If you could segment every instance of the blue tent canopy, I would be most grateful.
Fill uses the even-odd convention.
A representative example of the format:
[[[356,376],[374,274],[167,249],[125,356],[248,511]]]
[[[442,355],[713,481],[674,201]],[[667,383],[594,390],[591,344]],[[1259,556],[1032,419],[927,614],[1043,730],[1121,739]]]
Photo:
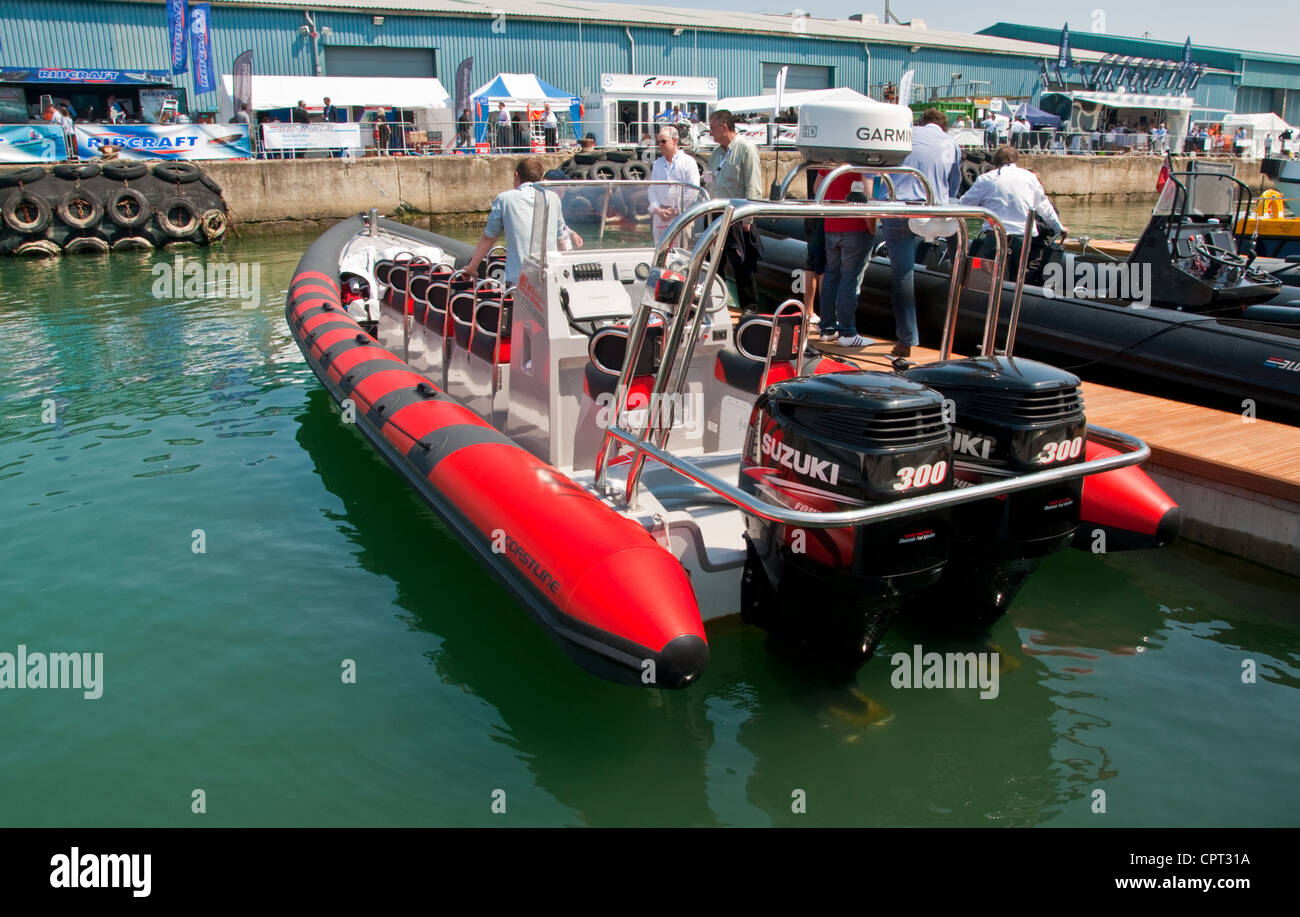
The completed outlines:
[[[1055,129],[1061,124],[1061,118],[1036,107],[1024,101],[1016,110],[1014,117],[1025,117],[1032,128],[1047,127]]]
[[[490,82],[482,86],[471,95],[475,118],[475,132],[478,143],[487,140],[489,121],[493,118],[499,102],[505,102],[507,111],[540,110],[549,102],[554,110],[563,106],[568,108],[570,125],[576,140],[581,137],[582,106],[579,98],[548,83],[531,74],[519,74],[501,73]]]

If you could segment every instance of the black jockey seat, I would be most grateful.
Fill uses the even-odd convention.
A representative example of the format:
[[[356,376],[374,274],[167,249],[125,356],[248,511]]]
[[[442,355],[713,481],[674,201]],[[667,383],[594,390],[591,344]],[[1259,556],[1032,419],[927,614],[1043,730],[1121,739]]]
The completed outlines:
[[[589,361],[585,369],[584,390],[587,396],[595,400],[602,395],[613,396],[626,358],[629,328],[624,325],[611,325],[597,331],[591,338],[589,344]],[[664,326],[661,321],[646,326],[646,337],[630,380],[630,384],[639,380],[643,382],[652,380],[659,368],[662,356]]]
[[[721,350],[715,364],[715,377],[730,386],[757,395],[769,385],[795,376],[799,354],[806,342],[802,339],[803,317],[801,312],[782,314],[775,324],[771,314],[747,313],[741,317],[734,330],[735,350]],[[772,350],[773,327],[779,328],[774,350]]]
[[[510,360],[511,327],[514,292],[510,289],[499,299],[482,299],[474,310],[473,323],[469,340],[469,351],[483,360],[497,365],[508,364]]]
[[[503,291],[498,282],[489,280],[477,281],[469,292],[458,292],[452,295],[449,308],[454,336],[457,345],[463,349],[469,348],[473,331],[475,313],[480,306],[486,303],[500,304]]]

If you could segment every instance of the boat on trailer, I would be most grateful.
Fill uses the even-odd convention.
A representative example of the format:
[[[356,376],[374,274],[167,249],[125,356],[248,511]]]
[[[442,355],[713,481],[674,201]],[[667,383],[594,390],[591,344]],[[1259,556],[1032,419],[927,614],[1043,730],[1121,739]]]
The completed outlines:
[[[351,414],[364,435],[577,663],[608,680],[658,687],[683,687],[700,678],[709,657],[705,622],[738,614],[840,670],[866,661],[897,614],[943,603],[980,625],[998,617],[1040,559],[1076,541],[1095,550],[1098,533],[1112,550],[1163,545],[1178,531],[1178,508],[1137,466],[1149,453],[1139,439],[1087,424],[1076,376],[1012,356],[942,360],[930,366],[867,371],[808,352],[808,316],[798,300],[733,323],[730,295],[717,273],[728,228],[741,219],[891,215],[902,205],[705,201],[686,210],[656,245],[648,220],[611,227],[610,212],[645,213],[629,199],[648,192],[645,182],[536,183],[536,227],[546,226],[551,196],[600,188],[604,202],[580,251],[555,251],[534,237],[515,288],[503,286],[499,256],[469,275],[464,245],[368,213],[336,225],[310,246],[293,277],[286,308],[289,327],[322,386]],[[925,215],[989,217],[975,208],[942,207]]]

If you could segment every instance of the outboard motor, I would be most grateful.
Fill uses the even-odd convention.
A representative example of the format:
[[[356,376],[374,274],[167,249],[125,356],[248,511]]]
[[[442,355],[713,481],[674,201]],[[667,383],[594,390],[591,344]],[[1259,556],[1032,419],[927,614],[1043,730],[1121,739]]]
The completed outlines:
[[[947,419],[952,426],[956,487],[1085,461],[1087,430],[1079,378],[1067,372],[1035,361],[998,357],[941,362],[908,370],[903,375],[935,389],[948,399]],[[935,610],[983,625],[1002,616],[1024,582],[1045,556],[1070,544],[1079,523],[1083,477],[994,498],[952,507],[953,553],[937,587],[911,597],[908,604],[923,613]]]
[[[847,511],[949,489],[953,486],[950,431],[943,418],[943,397],[927,387],[898,376],[863,372],[843,372],[791,379],[771,386],[758,398],[752,413],[740,470],[740,489],[767,502],[804,511]],[[791,526],[746,515],[747,564],[742,589],[744,619],[834,662],[857,666],[868,659],[900,608],[900,596],[937,583],[948,555],[948,509],[860,526],[829,529]]]

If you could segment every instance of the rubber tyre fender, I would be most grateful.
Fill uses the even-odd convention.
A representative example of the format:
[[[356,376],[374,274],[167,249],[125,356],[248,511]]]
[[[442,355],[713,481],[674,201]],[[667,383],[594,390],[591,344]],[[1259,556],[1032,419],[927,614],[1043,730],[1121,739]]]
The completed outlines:
[[[146,163],[132,160],[111,160],[101,165],[103,175],[113,180],[128,180],[140,178],[148,174],[149,169]]]
[[[600,161],[602,157],[597,153],[576,153],[573,158],[574,163],[579,166],[587,166],[592,165]]]
[[[84,188],[79,187],[68,191],[61,195],[55,207],[55,213],[64,224],[75,229],[87,229],[98,224],[104,215],[104,206],[98,195]]]
[[[629,180],[639,180],[644,181],[650,179],[651,166],[642,161],[630,161],[623,164],[622,169],[622,177]]]
[[[152,169],[153,175],[164,182],[186,184],[198,180],[202,173],[200,169],[192,163],[185,161],[165,161],[154,164]]]
[[[163,199],[156,211],[157,225],[164,235],[173,240],[187,240],[200,228],[200,217],[196,207],[187,199],[174,196]],[[189,215],[186,223],[178,223],[172,220],[172,212],[178,209]]]
[[[45,231],[52,222],[51,208],[44,198],[24,189],[20,189],[8,195],[0,209],[4,223],[16,232],[28,235],[34,235]],[[25,220],[19,211],[25,204],[34,207],[37,215],[30,220]]]
[[[0,188],[16,186],[22,184],[32,184],[46,177],[47,172],[37,165],[8,172],[0,173]]]
[[[590,167],[590,177],[595,180],[605,181],[616,180],[620,177],[621,171],[621,164],[611,162],[607,160],[603,160],[598,162]]]
[[[590,180],[591,166],[578,166],[570,170],[569,177],[575,180]]]
[[[990,162],[986,162],[980,166],[978,170],[979,174],[983,174],[990,171],[994,171],[996,167]]]
[[[154,247],[152,240],[142,236],[126,236],[116,240],[112,244],[112,251],[137,251],[152,250]]]
[[[967,163],[961,167],[961,171],[962,179],[969,184],[973,184],[978,179],[980,172],[979,167],[971,163]]]
[[[62,163],[54,165],[50,173],[59,178],[76,181],[89,179],[99,176],[102,171],[98,162],[87,162],[83,163]]]
[[[137,228],[147,223],[152,215],[152,206],[145,195],[137,189],[124,186],[114,190],[108,195],[104,208],[109,220],[116,225],[125,229]],[[124,201],[134,202],[135,210],[134,217],[123,213],[119,208]]]
[[[200,228],[205,239],[210,242],[219,240],[223,237],[228,227],[228,221],[226,215],[222,210],[213,208],[204,211],[200,217]]]
[[[61,254],[59,246],[47,239],[25,241],[14,250],[13,254],[17,256],[34,257],[49,257]]]
[[[632,158],[633,154],[626,151],[611,150],[605,153],[605,157],[608,161],[616,163],[624,163],[629,162]]]
[[[109,243],[104,239],[92,236],[79,236],[68,240],[64,245],[63,250],[65,254],[107,254],[110,249]]]

